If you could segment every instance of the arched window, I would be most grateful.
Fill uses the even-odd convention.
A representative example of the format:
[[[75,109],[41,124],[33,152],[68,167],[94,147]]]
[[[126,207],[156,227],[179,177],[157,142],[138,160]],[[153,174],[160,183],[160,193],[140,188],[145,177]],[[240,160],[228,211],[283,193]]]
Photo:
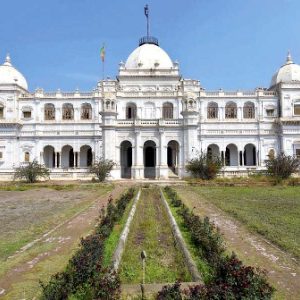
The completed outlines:
[[[135,104],[133,103],[129,103],[128,105],[127,103],[126,110],[126,119],[130,120],[131,119],[135,119],[136,117],[136,113],[137,109]]]
[[[46,105],[45,103],[44,110],[44,116],[45,120],[55,120],[55,108],[54,104],[48,103]]]
[[[0,119],[3,119],[4,117],[4,106],[1,102],[0,104]]]
[[[74,112],[73,105],[69,103],[65,103],[64,105],[63,103],[62,118],[64,120],[73,120],[74,118]]]
[[[29,162],[30,160],[30,153],[29,152],[25,152],[24,155],[24,160],[25,162]]]
[[[173,104],[168,102],[166,103],[164,103],[163,106],[163,119],[173,119]]]
[[[298,102],[294,104],[294,115],[295,115],[299,116],[300,114],[300,102]]]
[[[236,103],[232,102],[228,102],[225,107],[225,118],[228,119],[233,119],[237,118],[237,107]]]
[[[87,103],[85,103],[81,105],[81,119],[84,120],[88,120],[92,119],[92,109],[91,104]]]
[[[210,119],[217,119],[218,117],[218,104],[214,102],[210,102],[207,107],[207,118]]]
[[[243,118],[250,119],[256,118],[255,117],[255,110],[254,103],[250,102],[246,102],[243,108]]]

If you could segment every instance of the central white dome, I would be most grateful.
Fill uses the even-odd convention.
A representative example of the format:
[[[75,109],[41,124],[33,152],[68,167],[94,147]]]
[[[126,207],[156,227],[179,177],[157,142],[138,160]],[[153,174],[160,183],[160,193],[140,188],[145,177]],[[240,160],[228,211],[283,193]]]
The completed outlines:
[[[173,62],[165,51],[157,45],[145,43],[134,50],[129,56],[125,64],[125,69],[169,69],[173,68]]]

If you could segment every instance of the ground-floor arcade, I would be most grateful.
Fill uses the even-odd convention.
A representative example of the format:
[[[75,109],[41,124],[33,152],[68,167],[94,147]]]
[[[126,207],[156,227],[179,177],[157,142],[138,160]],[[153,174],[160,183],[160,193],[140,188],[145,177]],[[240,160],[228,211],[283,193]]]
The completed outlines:
[[[60,168],[64,169],[75,168],[86,168],[92,165],[92,163],[94,160],[94,153],[90,145],[83,145],[76,151],[71,145],[67,144],[60,148],[50,145],[45,146],[42,151],[40,155],[40,159],[42,164],[44,164],[47,168],[51,169]]]
[[[168,178],[169,176],[178,177],[180,166],[180,150],[179,142],[174,140],[169,141],[166,146],[160,146],[153,140],[146,140],[141,147],[133,147],[132,142],[126,140],[121,142],[119,147],[120,151],[120,163],[116,167],[117,171],[119,169],[121,178],[147,178],[151,179],[160,178]]]

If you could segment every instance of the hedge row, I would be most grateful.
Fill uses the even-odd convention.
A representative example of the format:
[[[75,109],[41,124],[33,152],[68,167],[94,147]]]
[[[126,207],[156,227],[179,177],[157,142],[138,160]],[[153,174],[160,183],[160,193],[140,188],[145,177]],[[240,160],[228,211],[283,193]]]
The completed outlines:
[[[197,255],[206,260],[211,267],[213,273],[210,281],[205,284],[197,285],[183,291],[180,290],[180,283],[170,286],[165,286],[157,295],[157,300],[168,299],[180,300],[183,299],[191,300],[226,299],[271,299],[272,295],[275,291],[273,287],[268,284],[265,272],[257,268],[246,266],[238,259],[234,253],[230,256],[226,255],[224,242],[218,228],[206,217],[202,219],[191,211],[186,206],[180,199],[176,192],[171,187],[165,187],[164,191],[170,200],[173,207],[177,207],[177,213],[183,218],[183,225],[190,231],[192,242],[198,250]]]
[[[76,295],[72,298],[79,299],[119,299],[120,289],[120,280],[118,274],[110,268],[103,268],[103,256],[105,240],[108,238],[116,222],[120,220],[125,210],[127,205],[133,197],[135,192],[134,188],[130,188],[127,192],[120,197],[114,205],[111,195],[106,209],[102,208],[100,215],[100,220],[96,228],[94,233],[81,240],[80,247],[74,255],[69,261],[65,271],[55,274],[47,284],[41,283],[42,289],[42,299],[53,300],[60,300],[67,299],[72,295]]]

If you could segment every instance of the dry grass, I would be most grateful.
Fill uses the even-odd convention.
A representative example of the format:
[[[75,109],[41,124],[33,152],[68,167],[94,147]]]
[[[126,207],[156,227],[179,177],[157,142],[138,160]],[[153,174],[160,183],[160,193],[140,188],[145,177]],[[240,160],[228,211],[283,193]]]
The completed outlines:
[[[4,261],[11,255],[25,245],[78,212],[83,210],[89,206],[96,198],[111,189],[111,186],[104,186],[96,185],[92,186],[88,189],[83,185],[78,185],[69,189],[58,191],[54,189],[42,187],[37,188],[34,186],[25,191],[0,191],[0,262]]]

